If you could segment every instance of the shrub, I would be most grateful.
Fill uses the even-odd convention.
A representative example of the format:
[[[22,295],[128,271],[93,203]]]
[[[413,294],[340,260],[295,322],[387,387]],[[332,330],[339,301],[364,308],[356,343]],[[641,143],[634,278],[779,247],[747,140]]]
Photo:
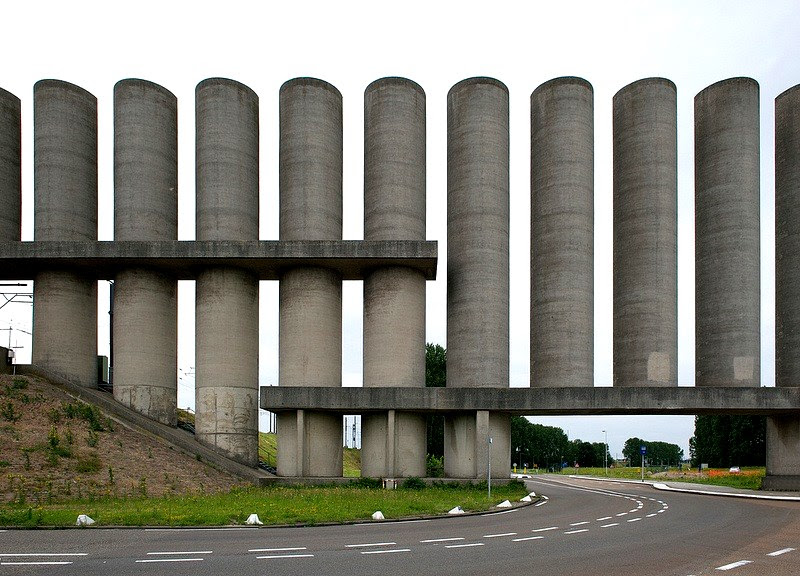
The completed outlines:
[[[356,487],[371,489],[383,489],[383,481],[379,478],[362,477],[352,481],[351,484]]]
[[[426,476],[433,478],[443,477],[444,475],[443,458],[441,458],[428,453],[426,461]]]
[[[409,477],[403,481],[401,486],[403,489],[416,490],[420,490],[425,488],[426,486],[425,482],[419,477]]]
[[[75,467],[76,472],[83,473],[97,473],[102,467],[99,457],[95,454],[90,454],[81,458],[76,462]]]

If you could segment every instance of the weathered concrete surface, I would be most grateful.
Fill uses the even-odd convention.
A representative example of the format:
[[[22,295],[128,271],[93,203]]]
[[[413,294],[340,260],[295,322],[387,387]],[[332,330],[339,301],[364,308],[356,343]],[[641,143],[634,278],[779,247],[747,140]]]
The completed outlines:
[[[364,95],[365,141],[364,166],[365,240],[425,240],[426,208],[426,144],[425,93],[415,82],[401,78],[385,78],[369,84]],[[371,387],[393,382],[408,386],[424,386],[425,377],[425,278],[418,270],[400,267],[382,267],[374,270],[364,281],[363,355],[364,385]],[[424,476],[426,472],[426,425],[424,416],[393,411],[386,414],[375,414],[362,419],[362,475],[376,477]]]
[[[760,386],[760,290],[759,85],[750,78],[732,78],[709,86],[695,97],[695,180],[696,386],[734,385],[739,386]]]
[[[209,267],[198,274],[196,285],[196,418],[195,429],[198,440],[247,465],[256,466],[258,459],[258,279],[247,270],[231,267]],[[227,79],[213,78],[201,82],[196,89],[196,237],[201,240],[254,242],[258,240],[259,179],[258,156],[259,151],[258,96],[245,85]]]
[[[677,110],[676,87],[671,81],[661,78],[648,78],[626,86],[615,95],[613,101],[613,155],[614,159],[613,200],[613,301],[613,380],[615,386],[629,386],[644,382],[654,386],[677,386]]]
[[[531,328],[530,383],[536,387],[589,386],[593,385],[594,251],[594,155],[593,88],[588,82],[580,78],[567,77],[554,79],[539,86],[531,95]]]
[[[800,84],[782,93],[775,99],[775,214],[776,236],[775,271],[776,341],[775,346],[776,386],[790,385],[800,379]]]
[[[116,241],[177,241],[177,98],[161,86],[143,80],[127,79],[116,83],[114,91],[114,237]],[[177,390],[177,281],[165,274],[143,268],[131,268],[115,274],[112,360],[114,397],[118,401],[162,423],[174,426],[176,422]]]
[[[509,383],[509,97],[506,85],[492,78],[471,78],[458,83],[448,92],[447,201],[447,296],[448,388],[477,388],[491,383],[507,387]],[[474,423],[464,418],[446,418],[444,450],[445,475],[457,477],[473,477],[477,471]],[[510,468],[510,453],[502,469]]]
[[[338,272],[345,280],[362,280],[376,267],[404,267],[418,271],[428,280],[436,279],[438,245],[436,241],[338,241],[251,241],[247,242],[229,241],[76,242],[0,242],[0,279],[32,278],[38,271],[65,267],[79,271],[88,277],[99,279],[111,278],[121,270],[144,267],[159,271],[175,279],[188,280],[196,279],[199,272],[208,267],[235,267],[246,270],[261,280],[279,280],[283,271],[298,267],[326,268]]]
[[[34,237],[36,241],[54,241],[97,242],[97,102],[95,97],[78,86],[56,80],[42,80],[34,85]],[[96,352],[97,338],[97,285],[93,279],[76,271],[42,271],[35,274],[32,364],[87,387],[97,386]]]
[[[762,488],[766,490],[800,490],[800,418],[796,413],[767,417],[766,447],[766,475],[762,483]]]
[[[281,87],[279,96],[280,136],[279,153],[280,163],[279,190],[280,204],[279,235],[280,241],[341,240],[343,212],[342,196],[343,146],[342,97],[337,89],[324,81],[310,78],[298,78],[287,82]],[[337,271],[315,267],[287,269],[281,276],[279,292],[279,385],[286,387],[305,386],[315,381],[324,386],[341,387],[342,352],[341,347],[341,305],[342,292],[341,277]],[[278,475],[283,476],[342,476],[341,416],[320,412],[296,412],[278,416]]]
[[[0,240],[7,241],[19,241],[21,236],[21,102],[16,96],[0,88]]]
[[[484,410],[522,415],[618,415],[641,414],[753,414],[757,415],[796,414],[800,407],[800,387],[745,388],[728,386],[712,387],[651,387],[645,382],[635,387],[493,388],[412,388],[395,386],[376,388],[330,388],[311,385],[303,388],[284,389],[277,387],[261,387],[261,408],[279,412],[286,410],[309,409],[348,413],[367,413],[391,410],[429,412],[471,412]]]

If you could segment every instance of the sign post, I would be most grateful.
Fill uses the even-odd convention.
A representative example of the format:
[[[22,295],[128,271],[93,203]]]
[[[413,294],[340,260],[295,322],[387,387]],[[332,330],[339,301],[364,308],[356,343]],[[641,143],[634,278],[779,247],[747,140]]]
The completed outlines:
[[[490,435],[488,438],[487,461],[487,469],[488,491],[488,498],[491,498],[491,452],[492,438]]]
[[[643,483],[644,477],[644,462],[647,449],[645,445],[641,445],[640,450],[642,459],[641,464],[641,480]]]

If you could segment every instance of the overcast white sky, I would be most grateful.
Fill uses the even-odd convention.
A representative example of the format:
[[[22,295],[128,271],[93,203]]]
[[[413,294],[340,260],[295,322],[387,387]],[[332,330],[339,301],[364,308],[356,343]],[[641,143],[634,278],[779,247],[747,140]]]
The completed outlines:
[[[427,93],[427,149],[428,239],[439,241],[439,280],[428,283],[427,340],[446,345],[445,282],[446,258],[446,93],[452,85],[467,77],[483,75],[501,79],[510,89],[511,139],[511,386],[529,385],[529,96],[538,85],[557,76],[578,75],[593,83],[595,96],[595,385],[610,385],[612,368],[612,211],[611,104],[614,93],[632,81],[658,75],[676,82],[678,93],[679,205],[679,383],[694,384],[693,97],[710,83],[733,76],[751,76],[761,84],[762,385],[774,385],[774,97],[800,81],[800,4],[795,1],[749,2],[552,2],[423,2],[412,0],[385,5],[378,2],[177,2],[144,0],[133,3],[40,1],[7,3],[3,9],[3,33],[0,37],[0,86],[23,99],[23,239],[32,240],[32,86],[38,79],[55,78],[76,83],[99,97],[99,240],[113,239],[113,85],[122,78],[136,77],[158,82],[176,94],[179,101],[179,167],[180,239],[194,239],[194,90],[197,83],[211,76],[229,77],[249,85],[260,97],[261,147],[261,239],[278,239],[278,89],[284,81],[297,76],[315,76],[333,83],[344,96],[344,239],[363,238],[363,91],[371,81],[384,76],[405,76],[418,82]],[[626,438],[633,436],[677,443],[688,453],[688,439],[694,430],[692,417],[573,417],[536,420],[568,429],[571,438],[602,442],[606,429],[612,454],[619,453]],[[346,282],[344,292],[344,385],[361,385],[361,283]],[[260,385],[277,384],[277,284],[262,282]],[[193,284],[180,283],[180,367],[188,373],[194,364]],[[10,305],[0,311],[0,325],[30,331],[30,306]],[[179,385],[179,406],[193,405],[192,377],[185,377]],[[21,361],[29,361],[30,341],[24,332],[12,332]],[[99,353],[108,352],[107,315],[100,309]]]

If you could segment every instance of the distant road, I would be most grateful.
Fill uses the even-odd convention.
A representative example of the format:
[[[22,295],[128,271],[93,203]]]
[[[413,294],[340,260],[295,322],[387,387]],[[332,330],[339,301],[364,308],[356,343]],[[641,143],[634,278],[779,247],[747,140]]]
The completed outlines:
[[[542,475],[527,482],[531,490],[548,497],[535,506],[475,516],[418,521],[303,528],[155,529],[105,529],[18,531],[0,531],[0,574],[161,575],[286,575],[295,574],[344,575],[411,574],[415,576],[438,575],[504,574],[515,571],[553,575],[659,575],[684,576],[705,574],[800,575],[800,503],[750,500],[656,491],[648,485],[608,483]]]

